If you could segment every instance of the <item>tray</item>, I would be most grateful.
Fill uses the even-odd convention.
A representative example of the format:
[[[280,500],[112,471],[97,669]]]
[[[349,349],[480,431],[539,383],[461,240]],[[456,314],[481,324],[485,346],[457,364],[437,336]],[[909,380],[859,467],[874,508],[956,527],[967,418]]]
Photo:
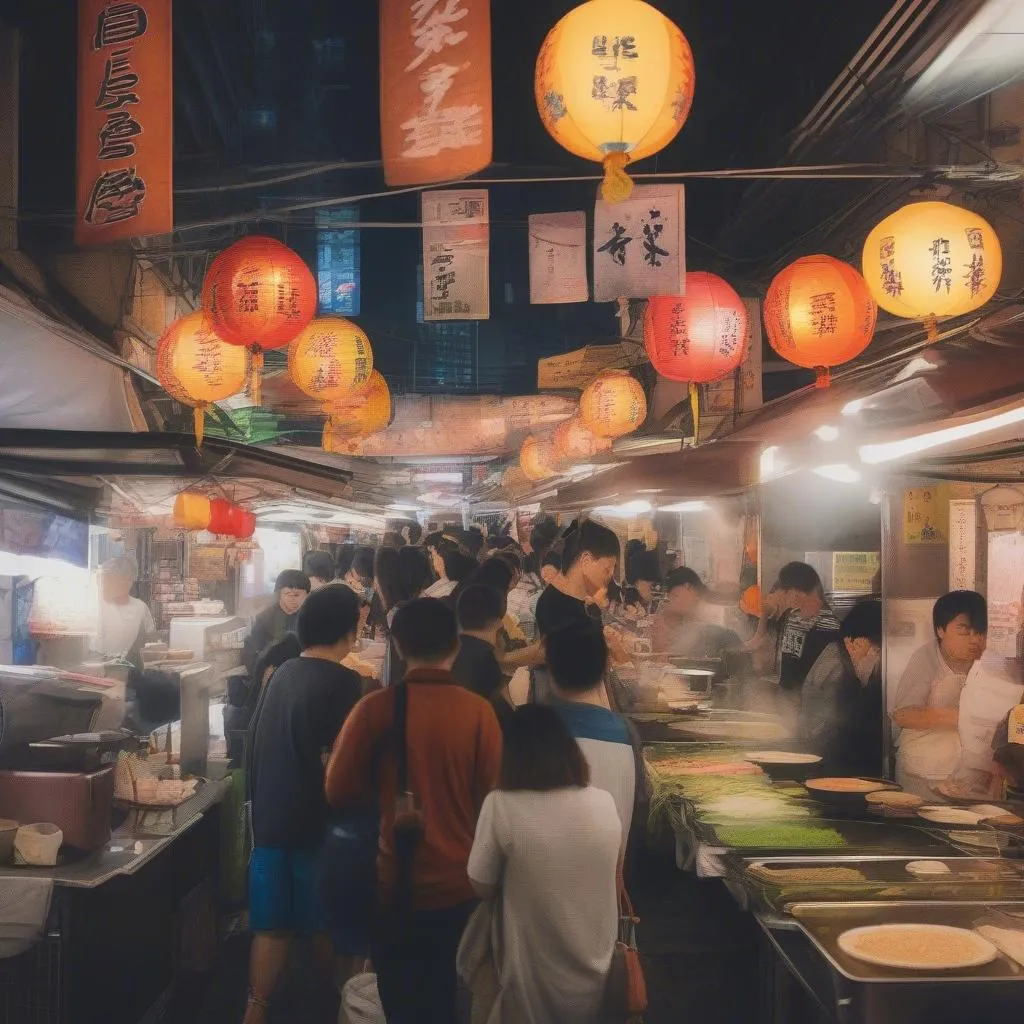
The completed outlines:
[[[941,857],[954,855],[953,847],[945,837],[911,826],[883,821],[838,820],[825,818],[813,820],[813,824],[833,829],[845,840],[845,845],[816,848],[742,847],[729,847],[721,841],[718,832],[719,826],[694,822],[693,826],[698,838],[710,845],[732,849],[740,856],[747,858],[787,855],[817,860],[824,859],[833,861],[840,857],[860,854],[897,856],[904,855]],[[781,827],[794,822],[756,822]],[[740,825],[756,823],[739,822]]]
[[[991,963],[971,969],[935,972],[910,971],[870,965],[848,956],[838,946],[838,936],[851,928],[890,923],[928,923],[971,929],[985,917],[987,907],[971,902],[809,902],[793,904],[789,909],[798,926],[837,972],[851,981],[888,984],[976,982],[982,980],[993,982],[1024,982],[1024,968],[1003,954]],[[1010,902],[992,902],[986,906],[1016,918],[1014,922],[1024,928],[1024,903]]]
[[[730,874],[738,881],[757,904],[776,913],[785,912],[796,903],[837,901],[852,902],[904,902],[913,901],[986,902],[1019,900],[1024,904],[1024,867],[1012,862],[983,858],[962,856],[951,850],[951,855],[938,858],[901,857],[843,857],[825,862],[800,858],[744,858],[730,865]],[[773,882],[751,874],[749,869],[756,866],[775,868],[818,868],[826,866],[848,867],[860,871],[867,880],[863,882]],[[952,869],[949,875],[925,878],[917,877],[905,871],[907,864],[920,859],[939,859]]]

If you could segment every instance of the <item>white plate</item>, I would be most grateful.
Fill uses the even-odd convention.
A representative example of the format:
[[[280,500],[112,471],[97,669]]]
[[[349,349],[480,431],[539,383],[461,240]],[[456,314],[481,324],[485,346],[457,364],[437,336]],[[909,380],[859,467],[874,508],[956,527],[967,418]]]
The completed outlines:
[[[818,764],[823,760],[821,756],[807,753],[774,751],[754,751],[744,753],[743,758],[748,761],[758,763],[788,765],[803,765]]]
[[[980,823],[983,816],[969,809],[934,805],[920,807],[917,812],[918,816],[932,823],[941,824],[974,826]]]
[[[860,961],[879,966],[918,971],[934,971],[956,970],[977,967],[990,963],[999,956],[999,951],[994,945],[973,931],[941,925],[923,924],[887,924],[850,929],[838,937],[838,946],[846,954]],[[930,956],[917,953],[915,948],[927,947],[931,943],[940,944],[954,940],[962,947],[958,953]],[[866,941],[890,936],[894,947],[892,952],[863,949]]]

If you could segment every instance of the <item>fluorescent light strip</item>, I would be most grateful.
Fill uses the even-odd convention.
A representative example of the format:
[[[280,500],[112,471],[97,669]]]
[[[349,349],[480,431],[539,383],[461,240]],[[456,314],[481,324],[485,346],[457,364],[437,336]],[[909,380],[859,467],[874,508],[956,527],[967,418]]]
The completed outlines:
[[[1024,421],[1024,404],[1014,409],[971,423],[944,429],[893,442],[862,446],[858,453],[861,460],[869,465],[891,461],[944,445],[950,444],[1019,423]]]
[[[686,501],[659,507],[658,512],[681,513],[685,513],[698,512],[706,510],[708,506],[706,501],[694,500],[696,501]]]

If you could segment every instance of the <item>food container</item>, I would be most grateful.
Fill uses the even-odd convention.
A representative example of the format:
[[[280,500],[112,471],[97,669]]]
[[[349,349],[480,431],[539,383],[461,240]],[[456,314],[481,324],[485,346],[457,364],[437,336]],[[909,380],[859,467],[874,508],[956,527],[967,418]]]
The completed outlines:
[[[897,790],[901,788],[889,780],[872,778],[865,776],[859,776],[854,778],[814,778],[805,783],[808,792],[812,799],[829,806],[846,811],[865,812],[867,808],[866,797],[868,793],[886,789]],[[835,784],[853,783],[855,781],[864,783],[864,787],[856,790],[828,788]]]
[[[57,825],[50,823],[38,823],[19,827],[14,842],[14,859],[17,865],[56,866],[59,851],[63,841],[63,832]]]
[[[802,781],[818,773],[822,760],[822,756],[806,753],[777,751],[750,751],[743,754],[744,759],[756,765],[770,777],[774,779]]]
[[[15,838],[19,825],[17,821],[6,819],[0,819],[0,864],[11,864],[13,857],[13,851]]]

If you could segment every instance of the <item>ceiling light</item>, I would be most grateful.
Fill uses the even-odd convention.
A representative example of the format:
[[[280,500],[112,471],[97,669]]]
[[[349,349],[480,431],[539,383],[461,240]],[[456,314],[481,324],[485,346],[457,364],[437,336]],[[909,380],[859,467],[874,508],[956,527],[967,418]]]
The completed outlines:
[[[830,425],[823,425],[814,431],[815,435],[822,441],[827,442],[831,442],[838,439],[840,432],[837,427]]]
[[[869,464],[878,464],[970,438],[1024,421],[1024,404],[1014,409],[974,422],[927,433],[898,441],[862,446],[858,451],[862,461]]]
[[[833,464],[816,467],[814,473],[826,479],[844,483],[858,483],[862,478],[861,473],[846,464]]]
[[[857,415],[866,403],[866,398],[857,398],[847,403],[841,410],[841,416],[850,417]]]
[[[613,517],[628,517],[648,513],[652,508],[651,503],[643,500],[635,500],[619,505],[603,506],[592,509],[595,514]]]
[[[389,510],[399,512],[408,512],[415,513],[420,511],[420,507],[413,504],[397,502],[399,503],[393,503],[387,506]]]
[[[696,501],[685,501],[660,507],[659,512],[682,513],[692,513],[706,510],[708,506],[706,501],[694,500]]]
[[[768,446],[762,452],[760,458],[760,482],[764,483],[772,479],[779,474],[780,468],[778,456],[779,450],[778,446]]]
[[[426,472],[424,473],[415,473],[412,478],[419,482],[442,483],[447,483],[462,484],[464,475],[460,472]]]

